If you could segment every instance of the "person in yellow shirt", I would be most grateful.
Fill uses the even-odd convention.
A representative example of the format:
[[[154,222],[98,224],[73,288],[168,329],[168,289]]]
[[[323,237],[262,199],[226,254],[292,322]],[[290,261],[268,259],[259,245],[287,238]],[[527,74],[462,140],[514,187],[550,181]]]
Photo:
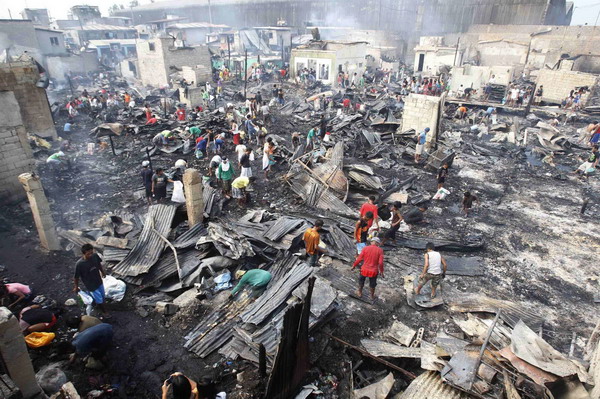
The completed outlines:
[[[232,197],[238,200],[238,204],[241,206],[245,206],[247,202],[247,194],[246,190],[252,181],[253,182],[256,178],[252,177],[241,176],[235,179],[234,179],[231,185],[232,189]]]

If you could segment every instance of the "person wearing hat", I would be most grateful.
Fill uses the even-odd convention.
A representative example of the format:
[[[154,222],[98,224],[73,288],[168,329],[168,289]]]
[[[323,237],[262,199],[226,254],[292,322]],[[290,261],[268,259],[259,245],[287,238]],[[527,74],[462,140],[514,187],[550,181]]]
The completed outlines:
[[[231,292],[230,297],[232,297],[245,287],[248,286],[252,288],[252,296],[255,298],[259,297],[265,291],[267,286],[271,279],[271,273],[267,271],[260,269],[252,269],[248,271],[240,270],[236,272],[235,276],[239,281],[238,283]]]
[[[146,160],[142,162],[142,168],[141,175],[145,189],[145,196],[149,205],[152,205],[152,181],[153,173],[152,169],[150,169],[149,165],[149,161]]]
[[[379,274],[384,279],[384,268],[383,264],[384,260],[383,251],[380,247],[380,239],[376,237],[372,237],[370,241],[372,244],[364,248],[356,259],[352,267],[353,270],[356,267],[362,262],[362,266],[360,270],[359,281],[359,287],[356,293],[357,297],[362,297],[364,285],[367,278],[369,278],[369,283],[371,300],[376,300],[375,289],[377,282],[377,278]]]
[[[417,142],[415,150],[415,163],[417,163],[421,160],[421,156],[423,152],[427,137],[427,135],[430,131],[430,127],[426,127],[418,136]]]
[[[63,151],[59,151],[47,157],[46,163],[54,167],[64,167],[69,164],[68,163],[68,159],[66,155]]]

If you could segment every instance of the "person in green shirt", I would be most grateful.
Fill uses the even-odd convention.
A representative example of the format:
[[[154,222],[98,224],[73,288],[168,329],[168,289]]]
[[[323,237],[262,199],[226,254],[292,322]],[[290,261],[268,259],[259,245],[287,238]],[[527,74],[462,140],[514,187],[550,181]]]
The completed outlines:
[[[192,135],[194,139],[198,138],[201,134],[201,129],[195,126],[194,126],[189,129],[190,134]]]
[[[306,144],[306,151],[310,148],[314,148],[314,143],[316,139],[317,134],[321,128],[317,127],[313,127],[315,128],[310,129],[307,135]]]
[[[234,296],[241,290],[245,287],[248,286],[252,288],[252,296],[255,298],[259,297],[265,290],[272,277],[270,272],[260,269],[253,269],[246,272],[241,270],[235,273],[237,279],[241,278],[230,294],[230,298]]]
[[[216,178],[222,182],[223,193],[227,198],[231,198],[231,192],[232,182],[234,178],[235,172],[233,167],[226,157],[222,157],[222,161],[217,169],[216,174]]]

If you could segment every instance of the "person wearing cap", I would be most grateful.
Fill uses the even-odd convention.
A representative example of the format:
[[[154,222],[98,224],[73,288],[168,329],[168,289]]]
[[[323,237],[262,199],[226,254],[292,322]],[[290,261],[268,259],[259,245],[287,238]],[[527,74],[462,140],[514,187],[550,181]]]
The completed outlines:
[[[148,205],[152,205],[152,182],[153,172],[149,166],[149,161],[146,160],[142,162],[142,168],[141,175],[145,189],[145,194],[148,204]]]
[[[46,163],[55,167],[63,167],[68,164],[68,160],[66,155],[63,151],[59,151],[47,157]]]
[[[421,156],[423,152],[427,137],[427,135],[430,131],[430,127],[426,127],[418,136],[417,142],[415,150],[415,163],[417,163],[421,160]]]
[[[265,290],[267,286],[271,279],[271,273],[267,271],[260,269],[252,269],[248,271],[239,270],[235,275],[236,279],[240,279],[238,283],[231,292],[230,297],[232,297],[238,293],[242,289],[247,286],[252,287],[252,296],[255,298],[261,295]]]
[[[380,274],[383,279],[384,277],[384,260],[383,251],[380,247],[380,240],[376,236],[370,239],[371,245],[364,248],[355,261],[352,267],[353,270],[356,267],[362,262],[359,278],[359,287],[356,294],[358,297],[362,297],[364,285],[367,278],[369,278],[370,295],[372,300],[376,300],[375,292],[375,288],[377,284],[377,278]]]

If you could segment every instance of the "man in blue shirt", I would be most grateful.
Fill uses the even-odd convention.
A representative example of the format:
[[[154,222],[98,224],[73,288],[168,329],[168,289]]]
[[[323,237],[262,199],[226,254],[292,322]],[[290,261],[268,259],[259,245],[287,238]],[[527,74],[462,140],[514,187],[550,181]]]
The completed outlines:
[[[426,143],[427,135],[430,131],[430,127],[426,127],[418,136],[417,143],[415,150],[415,163],[417,163],[421,160],[421,156],[423,152],[425,143]]]

